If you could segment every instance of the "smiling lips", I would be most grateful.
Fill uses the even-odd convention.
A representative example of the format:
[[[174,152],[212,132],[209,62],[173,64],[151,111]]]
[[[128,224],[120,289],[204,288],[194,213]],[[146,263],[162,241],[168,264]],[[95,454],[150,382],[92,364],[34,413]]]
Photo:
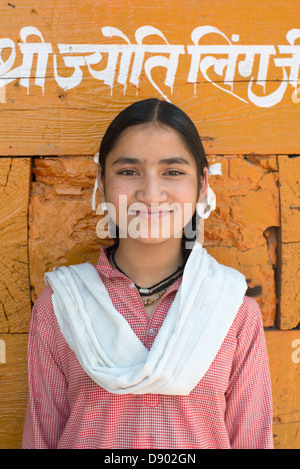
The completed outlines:
[[[132,211],[134,210],[129,211],[129,215],[135,215],[144,219],[153,220],[159,219],[173,212],[173,210],[154,210],[148,209],[150,210],[140,210]]]

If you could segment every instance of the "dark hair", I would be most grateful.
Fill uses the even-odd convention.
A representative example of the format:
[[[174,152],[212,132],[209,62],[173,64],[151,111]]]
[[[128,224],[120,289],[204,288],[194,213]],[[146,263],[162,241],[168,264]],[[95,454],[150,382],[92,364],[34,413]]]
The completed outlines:
[[[179,135],[182,141],[195,160],[197,166],[198,178],[198,192],[200,191],[201,183],[203,176],[203,169],[208,166],[207,160],[201,140],[197,130],[192,120],[188,117],[186,113],[172,103],[154,98],[148,99],[136,102],[121,111],[110,124],[102,140],[99,151],[99,162],[102,168],[102,173],[104,176],[105,168],[105,162],[107,155],[111,152],[124,130],[132,126],[140,125],[150,123],[165,125],[174,129]]]
[[[99,155],[99,163],[102,169],[102,176],[104,179],[106,156],[111,152],[124,131],[131,126],[141,125],[149,123],[168,126],[172,128],[177,132],[186,148],[194,158],[196,163],[198,180],[198,196],[201,188],[201,182],[204,175],[203,171],[205,167],[208,167],[208,163],[201,139],[194,123],[185,112],[175,105],[166,101],[155,98],[150,98],[136,102],[127,107],[116,116],[107,129],[100,144]],[[193,238],[189,237],[188,240],[183,233],[182,245],[183,253],[185,260],[187,260],[192,246],[197,237],[198,215],[195,213],[189,223],[189,229],[195,234]],[[246,293],[250,296],[254,296],[256,292],[256,286],[252,289],[248,288]],[[118,230],[117,229],[117,237],[114,244],[118,244]]]

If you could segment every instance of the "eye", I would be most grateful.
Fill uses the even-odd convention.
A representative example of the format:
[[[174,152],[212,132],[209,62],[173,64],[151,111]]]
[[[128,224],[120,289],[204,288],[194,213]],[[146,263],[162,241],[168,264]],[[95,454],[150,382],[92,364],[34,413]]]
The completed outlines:
[[[129,169],[125,169],[120,171],[116,174],[118,174],[126,176],[132,176],[137,174],[138,173],[134,170]]]
[[[170,170],[165,173],[167,175],[174,176],[183,175],[184,173],[184,172],[177,170]]]

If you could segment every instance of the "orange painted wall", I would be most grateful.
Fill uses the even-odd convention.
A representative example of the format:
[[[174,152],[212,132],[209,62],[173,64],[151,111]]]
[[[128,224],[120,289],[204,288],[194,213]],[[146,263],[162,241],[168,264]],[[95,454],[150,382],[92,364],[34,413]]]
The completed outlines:
[[[289,1],[215,1],[131,2],[82,0],[78,6],[61,0],[54,3],[21,1],[0,4],[1,23],[0,28],[0,129],[0,448],[16,448],[20,446],[26,400],[26,352],[28,328],[32,304],[43,287],[43,274],[53,266],[97,260],[100,243],[95,230],[99,217],[92,212],[90,204],[95,174],[93,158],[106,127],[117,112],[135,100],[152,96],[164,97],[183,108],[195,121],[211,163],[221,162],[222,176],[211,176],[211,185],[217,194],[217,209],[205,224],[205,246],[218,260],[239,269],[255,284],[263,285],[263,294],[258,299],[262,310],[270,361],[274,402],[274,440],[276,448],[300,448],[300,328],[299,259],[300,255],[299,202],[300,148],[298,133],[300,101],[292,72],[297,69],[291,51],[282,46],[300,47],[295,18],[300,7]],[[112,43],[119,51],[116,69],[104,76],[113,51]],[[134,61],[140,51],[145,54],[139,68]],[[202,55],[194,42],[197,34],[204,33],[197,43]],[[121,54],[132,53],[130,62]],[[196,83],[192,80],[197,62]]]

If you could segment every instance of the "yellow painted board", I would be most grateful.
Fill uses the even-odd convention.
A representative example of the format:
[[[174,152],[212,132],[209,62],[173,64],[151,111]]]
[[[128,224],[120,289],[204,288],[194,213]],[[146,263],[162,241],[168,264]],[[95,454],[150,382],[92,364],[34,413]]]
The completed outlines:
[[[297,19],[300,13],[300,4],[291,0],[248,1],[244,0],[190,1],[111,1],[83,0],[77,3],[61,0],[53,2],[21,0],[14,3],[1,3],[0,45],[2,62],[0,66],[0,155],[90,155],[96,152],[102,135],[110,121],[121,109],[137,100],[152,97],[166,99],[183,108],[195,122],[204,141],[205,150],[211,154],[257,153],[264,154],[300,154],[298,131],[300,104],[299,65],[297,61],[300,45]]]

